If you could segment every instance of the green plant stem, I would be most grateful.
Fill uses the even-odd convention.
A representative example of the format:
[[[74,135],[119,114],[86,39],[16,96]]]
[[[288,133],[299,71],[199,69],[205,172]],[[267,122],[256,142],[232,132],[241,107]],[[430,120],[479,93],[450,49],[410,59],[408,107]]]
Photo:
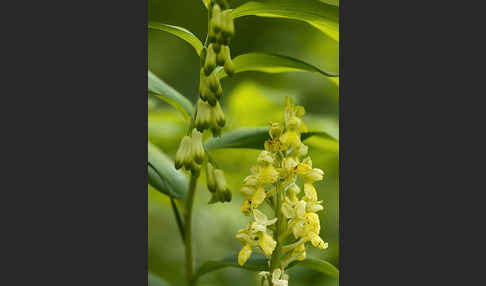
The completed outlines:
[[[188,196],[186,201],[185,220],[185,226],[184,237],[185,249],[186,269],[186,273],[187,285],[191,286],[195,285],[193,280],[194,266],[194,261],[192,249],[192,212],[194,197],[195,190],[197,181],[197,176],[191,175],[189,187],[189,191]]]
[[[283,200],[283,191],[280,185],[281,184],[277,185],[276,196],[276,206],[277,222],[276,226],[275,239],[277,243],[276,247],[273,253],[272,254],[270,268],[270,269],[272,273],[274,269],[280,268],[281,262],[280,260],[282,243],[279,239],[280,233],[282,232],[283,220],[283,215],[281,211],[281,208]]]
[[[173,198],[170,199],[172,207],[174,214],[182,240],[184,240],[184,227],[176,204]]]

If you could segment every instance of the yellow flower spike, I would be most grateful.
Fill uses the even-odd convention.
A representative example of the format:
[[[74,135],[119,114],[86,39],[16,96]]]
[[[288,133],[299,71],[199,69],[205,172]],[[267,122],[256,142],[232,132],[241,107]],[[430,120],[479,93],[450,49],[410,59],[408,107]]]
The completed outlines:
[[[297,202],[295,208],[296,217],[300,219],[304,219],[305,217],[306,206],[306,202],[301,200],[302,201]]]
[[[259,187],[254,194],[253,194],[251,199],[252,203],[252,207],[256,208],[257,207],[261,204],[262,204],[265,199],[266,195],[265,190],[263,187]]]
[[[238,264],[241,266],[243,266],[250,257],[252,253],[252,249],[250,245],[248,244],[246,244],[240,251],[238,257]]]
[[[279,174],[278,172],[273,165],[268,165],[264,167],[262,167],[258,176],[258,183],[262,185],[271,184],[275,183],[278,180]]]
[[[268,234],[264,232],[261,232],[259,236],[259,243],[260,247],[266,256],[270,257],[272,254],[275,248],[277,243],[276,242],[273,238],[273,237]]]
[[[318,198],[317,195],[317,193],[314,186],[310,183],[305,183],[304,186],[304,191],[305,195],[304,199],[312,202],[316,202]]]

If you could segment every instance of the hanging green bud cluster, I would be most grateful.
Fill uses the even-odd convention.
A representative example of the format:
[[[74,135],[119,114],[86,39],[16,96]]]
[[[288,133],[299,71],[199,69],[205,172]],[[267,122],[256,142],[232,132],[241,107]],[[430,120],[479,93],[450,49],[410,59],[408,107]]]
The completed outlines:
[[[221,128],[225,126],[225,119],[219,103],[223,93],[218,74],[218,66],[223,67],[226,73],[231,76],[234,74],[234,65],[231,59],[229,44],[234,34],[234,24],[230,9],[226,0],[212,0],[209,5],[209,24],[208,39],[209,45],[203,48],[201,55],[201,64],[199,89],[200,99],[198,100],[196,118],[196,128],[201,132],[206,129],[211,129],[213,136],[220,136],[221,132]]]
[[[175,168],[179,169],[183,167],[194,175],[199,176],[201,165],[204,160],[204,149],[202,143],[202,133],[193,128],[191,136],[184,136],[180,144],[176,154],[175,163]]]
[[[208,162],[206,166],[206,172],[207,184],[208,190],[213,194],[208,204],[212,204],[218,202],[230,202],[232,197],[231,192],[227,186],[226,177],[225,179],[224,173],[221,169],[217,169],[213,167],[211,163]]]

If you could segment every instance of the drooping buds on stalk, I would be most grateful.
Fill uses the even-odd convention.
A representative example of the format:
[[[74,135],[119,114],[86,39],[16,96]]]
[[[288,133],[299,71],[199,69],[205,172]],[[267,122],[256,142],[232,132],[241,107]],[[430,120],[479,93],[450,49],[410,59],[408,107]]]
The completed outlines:
[[[214,180],[215,189],[212,196],[210,202],[209,200],[209,204],[212,204],[218,202],[227,202],[231,201],[232,196],[231,192],[227,186],[227,183],[225,178],[224,173],[221,169],[212,169],[212,165],[211,167],[212,171],[212,176],[211,180]],[[208,189],[209,187],[209,179],[208,181]],[[209,171],[209,167],[207,171],[208,173]]]
[[[186,170],[191,170],[192,174],[198,176],[200,171],[200,165],[204,159],[204,149],[202,145],[202,134],[195,129],[193,129],[191,135],[192,136],[184,136],[179,146],[178,150],[176,154],[175,163],[175,168],[180,169],[183,165]]]

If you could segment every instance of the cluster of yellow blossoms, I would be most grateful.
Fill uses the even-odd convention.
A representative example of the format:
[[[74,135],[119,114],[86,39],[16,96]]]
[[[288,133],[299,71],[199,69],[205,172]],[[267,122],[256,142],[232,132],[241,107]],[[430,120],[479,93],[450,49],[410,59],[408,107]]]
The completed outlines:
[[[214,136],[219,136],[222,128],[225,124],[224,114],[220,106],[219,101],[223,94],[222,88],[219,80],[217,67],[222,66],[228,75],[234,74],[234,65],[231,59],[229,44],[234,33],[234,24],[229,5],[226,0],[212,0],[209,4],[209,26],[208,37],[209,45],[201,50],[201,64],[199,90],[200,97],[197,104],[197,110],[195,123],[196,127],[199,131],[210,128]]]
[[[295,260],[303,260],[306,256],[306,243],[310,242],[313,246],[324,249],[328,246],[319,236],[320,224],[317,212],[323,209],[318,197],[313,183],[323,179],[323,170],[312,167],[312,161],[310,157],[306,157],[309,148],[300,141],[301,133],[306,132],[307,128],[301,118],[305,113],[303,106],[295,106],[290,98],[286,96],[284,119],[284,126],[278,123],[273,123],[270,128],[270,139],[265,142],[265,150],[260,153],[257,159],[258,164],[251,168],[251,175],[245,178],[241,190],[248,198],[241,206],[241,210],[244,214],[253,218],[246,228],[240,230],[235,237],[242,242],[243,246],[238,256],[238,264],[243,265],[249,259],[254,249],[260,249],[272,261],[278,261],[278,265],[270,265],[273,272],[270,278],[270,272],[261,272],[265,282],[271,281],[273,285],[288,285],[288,276],[283,272],[288,264]],[[258,208],[266,202],[274,210],[275,218],[270,219]],[[303,195],[298,184],[303,182]]]

